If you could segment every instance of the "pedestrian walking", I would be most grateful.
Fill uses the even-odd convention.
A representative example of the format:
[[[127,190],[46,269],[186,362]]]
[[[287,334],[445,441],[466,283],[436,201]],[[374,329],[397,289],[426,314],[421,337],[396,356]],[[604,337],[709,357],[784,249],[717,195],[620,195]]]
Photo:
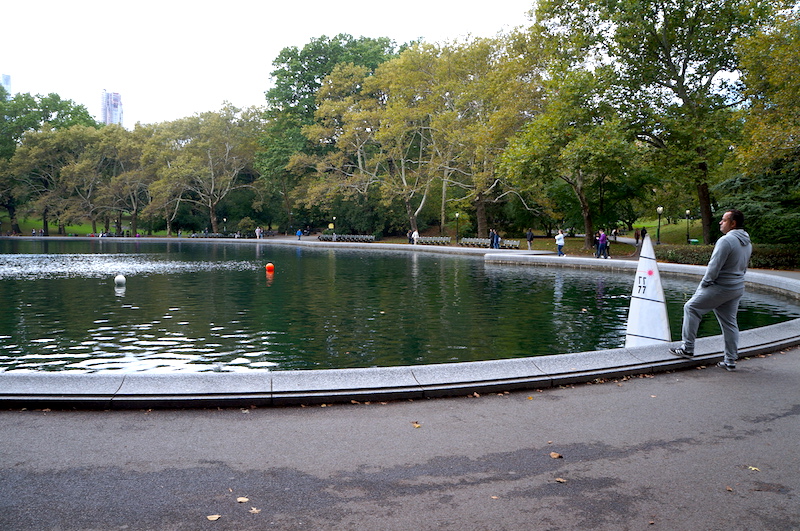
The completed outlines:
[[[555,237],[555,240],[557,247],[558,256],[565,256],[567,255],[563,252],[563,248],[565,244],[565,238],[563,232],[563,230],[559,229],[558,233]]]

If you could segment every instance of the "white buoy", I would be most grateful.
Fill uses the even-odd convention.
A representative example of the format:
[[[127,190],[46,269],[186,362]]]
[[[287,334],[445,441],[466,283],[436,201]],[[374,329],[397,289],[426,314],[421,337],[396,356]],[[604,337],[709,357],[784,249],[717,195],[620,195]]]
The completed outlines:
[[[120,274],[117,274],[114,279],[115,285],[120,286],[124,286],[126,283],[126,279],[124,275]]]

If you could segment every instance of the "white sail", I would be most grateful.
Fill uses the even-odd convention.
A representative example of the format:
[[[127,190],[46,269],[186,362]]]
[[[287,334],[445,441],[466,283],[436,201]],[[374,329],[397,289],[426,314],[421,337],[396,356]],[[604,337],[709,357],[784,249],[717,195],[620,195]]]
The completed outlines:
[[[664,294],[653,247],[649,235],[644,236],[631,297],[627,325],[625,348],[632,347],[657,344],[671,341],[671,336]]]

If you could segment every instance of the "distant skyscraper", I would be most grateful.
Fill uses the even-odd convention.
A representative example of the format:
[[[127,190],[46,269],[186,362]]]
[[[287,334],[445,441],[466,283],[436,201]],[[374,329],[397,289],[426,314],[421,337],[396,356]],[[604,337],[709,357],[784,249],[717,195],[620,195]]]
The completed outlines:
[[[6,74],[2,74],[1,76],[0,74],[0,83],[2,86],[7,92],[9,97],[11,97],[11,76]]]
[[[122,125],[123,117],[123,112],[121,99],[121,95],[118,93],[109,93],[104,90],[102,95],[101,118],[100,122],[107,124],[115,124]]]

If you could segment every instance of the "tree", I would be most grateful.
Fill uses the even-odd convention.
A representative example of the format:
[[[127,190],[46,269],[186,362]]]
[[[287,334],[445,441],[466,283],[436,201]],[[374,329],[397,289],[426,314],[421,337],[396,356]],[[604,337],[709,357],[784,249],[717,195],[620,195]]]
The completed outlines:
[[[57,219],[60,228],[68,222],[76,219],[70,205],[76,184],[76,176],[86,169],[82,161],[86,153],[98,140],[99,133],[96,128],[78,125],[66,129],[49,129],[27,134],[24,143],[16,150],[10,165],[16,184],[14,196],[31,202],[33,208],[41,215],[45,234],[49,234],[49,219]]]
[[[718,188],[724,202],[743,211],[748,221],[748,229],[754,239],[772,243],[794,243],[800,230],[800,135],[800,82],[796,74],[796,66],[800,60],[800,13],[788,12],[778,17],[771,25],[739,43],[743,81],[749,105],[742,113],[745,120],[744,140],[736,146],[737,157],[743,172],[722,183]]]
[[[74,125],[96,126],[98,125],[84,106],[75,104],[72,100],[62,100],[56,93],[45,96],[22,93],[9,97],[4,88],[0,87],[0,207],[7,209],[12,225],[12,232],[19,233],[19,227],[16,217],[18,198],[14,195],[15,185],[9,162],[26,134],[40,130],[43,126],[47,128],[58,129],[68,128]]]
[[[585,71],[574,71],[554,82],[544,111],[532,120],[513,142],[504,155],[503,170],[513,182],[522,188],[533,184],[543,191],[552,179],[560,179],[570,186],[579,204],[585,236],[584,247],[588,249],[593,245],[594,225],[593,218],[598,209],[597,202],[594,207],[590,199],[590,190],[600,188],[604,183],[622,180],[628,167],[636,154],[634,145],[615,111],[601,97],[603,83],[595,73]]]
[[[388,38],[355,37],[345,34],[340,34],[332,38],[325,36],[313,39],[302,48],[292,47],[284,48],[273,62],[274,69],[271,73],[275,86],[266,92],[267,106],[267,122],[260,140],[260,148],[256,158],[256,166],[267,192],[276,198],[287,219],[298,205],[296,190],[304,174],[286,170],[291,158],[296,154],[319,155],[324,151],[324,146],[309,144],[301,129],[312,124],[317,107],[316,95],[324,80],[337,65],[346,63],[365,67],[370,74],[382,63],[396,55],[396,44]]]
[[[175,151],[175,157],[162,179],[174,180],[181,183],[183,191],[180,195],[182,201],[190,203],[204,209],[209,219],[213,233],[218,231],[218,208],[224,199],[233,191],[245,188],[253,188],[257,177],[253,165],[258,139],[262,125],[261,112],[254,108],[242,110],[227,103],[220,112],[209,112],[176,121],[171,126],[173,133],[180,133],[173,142],[172,147]],[[161,191],[172,187],[159,185]]]
[[[639,138],[653,148],[654,164],[671,170],[668,177],[696,191],[702,218],[704,241],[711,241],[712,210],[709,185],[723,178],[722,171],[737,133],[730,107],[739,101],[732,80],[738,63],[736,39],[753,33],[770,15],[778,3],[770,0],[548,0],[540,3],[536,12],[540,28],[550,39],[561,58],[574,64],[595,65],[602,63],[613,65],[617,71],[620,97],[619,105],[637,128]]]
[[[439,79],[436,95],[443,106],[431,120],[438,165],[448,188],[457,190],[455,200],[474,209],[478,235],[488,235],[489,225],[486,208],[488,204],[502,202],[509,193],[518,194],[509,184],[500,180],[497,170],[500,157],[513,137],[529,120],[540,112],[542,104],[542,87],[543,59],[538,42],[524,34],[514,34],[505,38],[481,39],[444,47],[440,54]]]

